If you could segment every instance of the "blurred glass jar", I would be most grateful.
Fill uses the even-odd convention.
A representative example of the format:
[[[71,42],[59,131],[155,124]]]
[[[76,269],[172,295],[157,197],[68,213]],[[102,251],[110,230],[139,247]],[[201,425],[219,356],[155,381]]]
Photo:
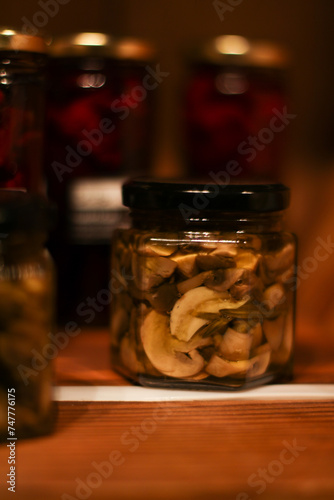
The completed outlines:
[[[126,176],[133,172],[147,172],[150,167],[152,147],[152,128],[154,93],[145,86],[145,76],[150,73],[149,64],[154,60],[155,50],[150,44],[141,40],[128,38],[116,39],[104,33],[79,33],[64,37],[55,38],[50,47],[50,61],[48,69],[46,152],[45,165],[49,197],[59,206],[59,224],[51,244],[51,251],[57,263],[59,282],[58,291],[59,321],[64,322],[76,318],[79,323],[107,324],[109,315],[108,306],[99,304],[93,309],[85,302],[107,286],[108,271],[110,267],[110,234],[113,228],[126,223],[126,211],[121,202],[121,186]]]
[[[295,271],[296,243],[294,235],[284,231],[283,214],[289,203],[289,190],[281,184],[228,185],[222,189],[216,184],[174,183],[144,180],[135,180],[124,185],[123,197],[125,205],[131,208],[132,228],[115,231],[114,237],[110,286],[113,293],[111,317],[111,359],[114,368],[140,385],[196,389],[238,389],[291,378],[294,340]]]
[[[9,29],[0,29],[0,187],[21,188],[34,192],[45,192],[45,185],[43,171],[43,149],[44,135],[44,83],[47,46],[43,38],[28,35]]]
[[[54,326],[54,276],[55,272],[52,260],[44,246],[51,225],[52,215],[51,209],[44,198],[18,191],[0,190],[0,374],[0,433],[1,439],[39,436],[51,432],[54,420],[54,413],[52,399],[52,360],[56,353],[51,337]],[[11,408],[11,416],[6,412]]]
[[[279,45],[266,41],[252,41],[240,36],[225,35],[216,38],[192,51],[187,62],[188,73],[185,87],[183,104],[184,122],[184,147],[183,152],[189,175],[198,177],[223,170],[227,162],[233,160],[238,162],[241,168],[238,178],[261,178],[279,180],[284,156],[286,135],[288,94],[287,73],[289,58],[287,51]]]

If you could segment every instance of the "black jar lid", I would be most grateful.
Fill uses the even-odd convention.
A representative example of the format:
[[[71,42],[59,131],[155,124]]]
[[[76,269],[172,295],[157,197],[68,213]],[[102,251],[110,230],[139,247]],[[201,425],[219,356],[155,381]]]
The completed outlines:
[[[27,233],[48,232],[54,227],[56,218],[56,208],[44,197],[36,194],[32,194],[17,190],[0,189],[0,231],[2,238],[9,233],[17,231]]]
[[[179,209],[182,205],[199,210],[216,210],[228,212],[273,212],[285,209],[289,206],[290,198],[290,189],[283,184],[261,183],[224,183],[184,181],[177,181],[143,178],[131,179],[123,185],[123,204],[129,208],[136,209],[150,210]]]

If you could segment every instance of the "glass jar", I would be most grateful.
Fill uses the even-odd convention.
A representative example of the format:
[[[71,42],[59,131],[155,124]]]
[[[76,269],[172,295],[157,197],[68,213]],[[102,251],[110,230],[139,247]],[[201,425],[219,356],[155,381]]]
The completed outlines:
[[[244,185],[167,182],[138,179],[129,182],[123,186],[123,203],[130,208],[133,224],[131,229],[119,229],[114,235],[112,257],[112,272],[109,287],[113,293],[111,319],[111,355],[113,367],[127,377],[144,386],[204,389],[238,389],[291,378],[294,338],[296,241],[294,235],[283,230],[283,214],[289,203],[289,189],[280,184],[250,184]]]
[[[54,328],[54,267],[48,252],[43,248],[52,217],[51,209],[44,198],[17,191],[2,190],[0,194],[0,370],[0,440],[31,437],[49,433],[52,429],[54,419],[52,397],[52,360],[55,355],[55,347],[52,341],[52,332]]]
[[[220,170],[221,166],[231,160],[238,161],[240,168],[239,178],[263,178],[280,181],[284,158],[287,127],[289,123],[288,88],[287,81],[288,55],[286,50],[279,45],[265,40],[257,41],[238,36],[225,35],[213,39],[193,50],[186,61],[187,73],[184,88],[182,105],[184,142],[181,146],[189,175],[195,178]]]
[[[88,32],[56,37],[50,47],[50,59],[48,67],[46,144],[45,167],[49,197],[59,207],[59,221],[57,230],[52,237],[50,248],[58,269],[58,320],[63,324],[74,318],[80,324],[108,325],[109,307],[99,304],[92,320],[87,301],[96,297],[99,291],[107,286],[107,279],[110,262],[110,233],[113,228],[125,223],[126,212],[121,200],[121,187],[127,175],[147,173],[151,161],[152,143],[152,115],[155,92],[145,88],[147,68],[154,58],[154,48],[142,39],[116,38],[104,33],[92,33]]]
[[[0,34],[0,187],[17,188],[22,188],[32,192],[45,193],[45,184],[43,174],[42,155],[44,138],[43,134],[44,126],[44,83],[46,55],[46,44],[43,38],[28,35],[9,29],[1,29]]]

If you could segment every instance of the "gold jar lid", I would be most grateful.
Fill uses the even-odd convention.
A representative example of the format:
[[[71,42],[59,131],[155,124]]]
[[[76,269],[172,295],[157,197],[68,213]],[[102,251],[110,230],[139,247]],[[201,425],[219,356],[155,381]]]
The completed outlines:
[[[202,62],[209,62],[214,64],[261,67],[272,68],[286,68],[289,62],[290,58],[288,50],[284,47],[276,43],[266,40],[251,40],[242,36],[232,35],[223,35],[210,40],[206,42],[202,45],[192,50],[190,54],[190,59]]]
[[[47,52],[47,44],[46,40],[42,37],[38,36],[29,35],[19,31],[7,28],[0,28],[0,51],[22,51],[27,52],[38,53],[43,54]]]
[[[93,32],[84,32],[55,37],[50,44],[49,51],[50,56],[55,57],[106,57],[124,60],[147,61],[154,59],[155,54],[155,50],[152,44],[145,40],[134,38],[117,38],[105,33]]]

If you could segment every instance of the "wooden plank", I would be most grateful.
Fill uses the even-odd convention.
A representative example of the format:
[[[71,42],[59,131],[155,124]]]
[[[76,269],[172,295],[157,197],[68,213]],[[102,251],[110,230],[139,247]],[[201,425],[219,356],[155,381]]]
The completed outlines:
[[[26,500],[84,498],[105,499],[220,499],[244,500],[259,497],[263,499],[304,499],[325,500],[333,497],[334,479],[332,472],[334,457],[333,441],[334,437],[333,402],[243,402],[213,401],[190,403],[60,403],[56,432],[52,436],[18,443],[17,498]],[[8,450],[0,449],[0,460],[3,465]]]

